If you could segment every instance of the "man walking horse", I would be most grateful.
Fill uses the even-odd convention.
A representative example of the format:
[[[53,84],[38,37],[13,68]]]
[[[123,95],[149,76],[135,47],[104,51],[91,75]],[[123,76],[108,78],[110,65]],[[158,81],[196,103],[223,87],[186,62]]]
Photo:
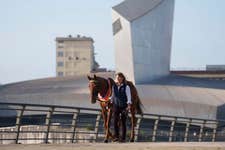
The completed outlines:
[[[105,133],[106,133],[104,142],[106,142],[107,143],[109,138],[113,138],[113,141],[118,141],[125,142],[126,136],[126,122],[128,111],[132,112],[131,113],[131,127],[130,142],[134,142],[134,128],[136,124],[136,121],[135,114],[142,114],[142,110],[141,108],[142,104],[139,98],[137,91],[135,87],[131,81],[127,81],[123,73],[117,73],[116,76],[117,82],[116,82],[111,78],[105,79],[101,77],[97,77],[95,74],[93,78],[89,76],[88,75],[89,82],[89,86],[91,98],[91,103],[95,103],[97,99],[100,103],[100,104],[102,111],[102,116],[104,121]],[[114,119],[114,136],[111,134],[110,129],[110,123],[112,115],[113,113]],[[119,136],[119,123],[121,120],[122,130],[122,135],[120,140]],[[110,99],[111,96],[111,101]]]
[[[126,126],[127,112],[130,111],[132,102],[131,99],[131,94],[130,87],[127,85],[125,76],[121,73],[118,73],[116,77],[117,81],[117,82],[113,87],[111,101],[113,105],[114,126],[114,141],[118,141],[119,139],[119,128],[118,123],[121,116],[122,133],[121,142],[125,142],[126,136]]]

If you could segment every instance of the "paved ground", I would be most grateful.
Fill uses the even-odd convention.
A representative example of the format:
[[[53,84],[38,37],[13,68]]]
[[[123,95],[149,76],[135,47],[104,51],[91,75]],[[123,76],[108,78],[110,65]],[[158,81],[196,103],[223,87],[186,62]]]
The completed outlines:
[[[197,143],[121,143],[111,143],[107,144],[101,143],[86,143],[78,144],[39,144],[33,145],[35,144],[27,145],[0,145],[0,150],[225,150],[225,142],[217,143],[199,143],[195,142]]]

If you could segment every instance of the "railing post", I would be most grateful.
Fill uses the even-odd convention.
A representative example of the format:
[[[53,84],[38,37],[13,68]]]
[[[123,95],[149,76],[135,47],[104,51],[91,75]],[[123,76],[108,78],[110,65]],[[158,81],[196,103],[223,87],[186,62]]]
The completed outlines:
[[[204,129],[206,121],[204,120],[200,127],[199,137],[198,141],[201,142],[202,140],[203,129]]]
[[[96,118],[95,131],[95,143],[97,141],[98,135],[99,125],[101,117],[101,113],[102,115],[101,111],[97,116]]]
[[[157,118],[154,123],[153,133],[152,138],[152,142],[155,142],[156,141],[156,137],[158,125],[160,117],[157,117]]]
[[[15,143],[18,144],[19,137],[21,124],[21,119],[25,110],[25,107],[27,106],[23,105],[22,106],[22,110],[21,108],[17,114],[16,123],[16,138]]]
[[[140,117],[139,117],[137,121],[136,129],[135,132],[136,130],[135,137],[135,141],[139,140],[138,139],[139,130],[141,121],[143,116],[142,116]]]
[[[76,110],[78,111],[73,113],[72,127],[72,133],[73,131],[72,135],[72,139],[71,142],[74,143],[75,138],[76,134],[76,130],[77,118],[80,112],[80,110]]]
[[[189,128],[192,121],[192,119],[189,119],[188,123],[186,125],[184,138],[184,142],[187,142],[188,140],[188,138]]]
[[[55,106],[51,107],[50,108],[50,109],[48,113],[47,113],[45,125],[47,126],[47,129],[45,138],[45,142],[46,144],[49,143],[48,141],[50,128],[52,116],[53,113],[55,108],[53,107]]]
[[[213,142],[215,142],[216,138],[216,135],[218,122],[217,121],[213,130],[212,141]]]
[[[174,118],[174,119],[171,123],[169,137],[169,142],[172,142],[173,137],[174,125],[175,127],[176,118]]]

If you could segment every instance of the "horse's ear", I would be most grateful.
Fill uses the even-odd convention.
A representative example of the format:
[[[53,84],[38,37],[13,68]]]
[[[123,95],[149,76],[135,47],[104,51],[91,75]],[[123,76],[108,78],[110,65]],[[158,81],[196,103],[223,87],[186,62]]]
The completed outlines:
[[[88,74],[87,76],[88,80],[91,80],[92,79]]]
[[[97,77],[94,73],[94,79],[98,78]]]

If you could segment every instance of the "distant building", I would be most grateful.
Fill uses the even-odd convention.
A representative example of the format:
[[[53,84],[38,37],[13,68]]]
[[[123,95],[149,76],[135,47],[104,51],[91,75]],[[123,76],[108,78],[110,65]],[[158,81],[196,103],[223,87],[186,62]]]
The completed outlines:
[[[206,70],[209,71],[225,71],[225,65],[206,65]]]
[[[98,68],[94,70],[93,69],[92,73],[99,72],[107,72],[107,68]]]
[[[95,62],[94,53],[94,44],[93,46],[94,41],[92,38],[78,35],[76,37],[72,37],[70,34],[68,37],[57,37],[56,40],[56,76],[66,76],[77,75],[81,75],[89,73],[93,70],[94,70],[99,67],[98,66],[97,62]]]
[[[115,46],[115,58],[116,72],[120,71],[127,75],[128,79],[133,81],[137,84],[146,83],[158,78],[169,75],[170,71],[170,62],[171,48],[172,34],[173,22],[174,4],[174,0],[126,0],[121,3],[113,7],[112,11],[113,23],[113,30]]]

